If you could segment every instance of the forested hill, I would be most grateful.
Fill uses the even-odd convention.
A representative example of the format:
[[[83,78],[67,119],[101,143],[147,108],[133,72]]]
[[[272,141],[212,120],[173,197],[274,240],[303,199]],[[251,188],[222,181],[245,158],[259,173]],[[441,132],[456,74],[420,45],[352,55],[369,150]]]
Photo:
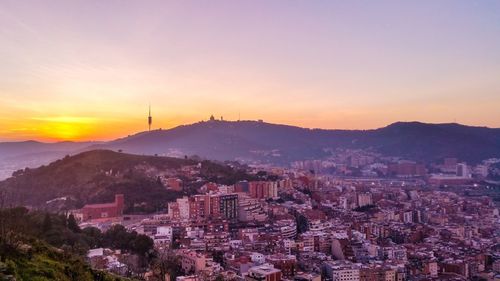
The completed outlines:
[[[328,155],[328,149],[343,148],[351,148],[372,149],[388,156],[396,156],[424,162],[439,161],[446,157],[455,157],[463,161],[473,163],[492,157],[500,157],[500,129],[468,126],[453,123],[445,124],[432,124],[417,122],[398,122],[382,128],[371,130],[335,130],[311,129],[253,121],[219,121],[215,120],[177,127],[169,130],[158,130],[141,133],[114,141],[95,145],[94,147],[113,149],[122,149],[130,153],[145,154],[176,152],[189,155],[195,154],[209,159],[226,160],[255,160],[274,163],[288,164],[293,160],[317,159]]]
[[[64,158],[35,169],[27,169],[16,171],[12,177],[0,182],[0,189],[8,194],[9,202],[15,205],[24,205],[38,207],[48,206],[46,202],[52,200],[51,204],[61,203],[63,208],[78,208],[87,203],[100,203],[114,200],[114,194],[121,193],[125,195],[126,211],[141,211],[151,212],[165,207],[167,202],[171,201],[184,194],[191,192],[205,182],[210,181],[226,184],[231,184],[241,179],[250,179],[251,177],[241,170],[219,163],[167,157],[135,155],[104,150],[93,150]],[[186,187],[185,192],[177,192],[167,189],[158,178],[159,174],[165,177],[178,177],[182,179]]]

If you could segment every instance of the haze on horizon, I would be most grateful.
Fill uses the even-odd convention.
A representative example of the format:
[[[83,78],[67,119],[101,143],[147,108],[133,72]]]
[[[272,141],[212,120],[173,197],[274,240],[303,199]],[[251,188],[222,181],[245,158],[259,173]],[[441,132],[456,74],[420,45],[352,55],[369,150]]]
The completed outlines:
[[[146,130],[148,105],[152,104],[153,128],[168,128],[205,119],[212,114],[229,120],[244,119],[263,119],[269,122],[317,128],[362,129],[381,127],[396,121],[417,121],[439,123],[457,122],[470,125],[500,127],[500,2],[457,0],[433,1],[111,1],[6,1],[0,3],[0,141],[33,139],[46,141],[67,140],[107,140]]]

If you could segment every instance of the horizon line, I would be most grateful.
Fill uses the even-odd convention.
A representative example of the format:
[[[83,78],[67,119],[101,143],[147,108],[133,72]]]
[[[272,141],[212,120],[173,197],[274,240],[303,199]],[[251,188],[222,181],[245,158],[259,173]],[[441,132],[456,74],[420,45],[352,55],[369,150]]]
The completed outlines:
[[[277,123],[270,123],[262,119],[252,120],[253,119],[245,120],[228,120],[224,119],[206,120],[204,119],[193,123],[181,124],[168,128],[154,128],[150,130],[139,131],[123,136],[113,138],[98,140],[62,140],[46,141],[34,139],[16,140],[0,140],[0,143],[14,143],[33,142],[47,144],[70,143],[100,143],[113,141],[126,138],[137,135],[151,133],[159,131],[166,131],[175,129],[184,126],[190,126],[201,123],[210,122],[230,122],[234,123],[243,122],[248,122],[263,123],[273,125],[293,127],[302,129],[313,130],[338,131],[371,131],[381,129],[399,123],[416,123],[430,125],[456,125],[470,127],[492,129],[500,129],[500,127],[491,127],[484,125],[472,125],[455,122],[446,122],[440,123],[424,122],[415,120],[411,121],[396,121],[381,127],[365,129],[337,129],[335,128],[331,129],[315,127],[304,127],[296,125]]]

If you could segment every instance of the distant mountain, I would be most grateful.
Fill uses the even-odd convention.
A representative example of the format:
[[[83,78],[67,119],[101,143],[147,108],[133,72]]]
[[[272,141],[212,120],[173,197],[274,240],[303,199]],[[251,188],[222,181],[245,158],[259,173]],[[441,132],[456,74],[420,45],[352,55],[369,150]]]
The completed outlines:
[[[34,141],[24,141],[22,142],[0,142],[0,180],[9,177],[13,171],[27,167],[37,167],[41,165],[46,164],[63,157],[68,154],[72,154],[77,152],[86,150],[86,148],[98,142],[68,142],[46,143]]]
[[[291,161],[305,159],[316,159],[328,155],[328,148],[355,148],[372,149],[389,156],[399,156],[409,159],[426,162],[439,160],[445,157],[456,157],[462,160],[473,163],[492,157],[500,157],[500,129],[467,126],[456,124],[429,124],[417,122],[398,122],[383,128],[372,130],[333,130],[309,129],[251,121],[208,121],[185,126],[181,126],[168,130],[159,130],[141,133],[122,139],[94,146],[109,149],[121,149],[130,153],[145,154],[157,154],[174,153],[190,155],[194,154],[211,159],[224,160],[255,160],[267,162],[286,164]]]
[[[155,156],[144,156],[121,153],[105,150],[92,150],[72,156],[67,156],[48,165],[33,169],[28,169],[15,172],[13,177],[0,182],[0,191],[7,192],[8,202],[14,205],[24,205],[53,210],[73,208],[78,208],[88,203],[99,203],[113,201],[115,194],[125,194],[126,211],[141,211],[150,212],[165,208],[166,203],[191,192],[205,182],[210,181],[226,184],[232,184],[239,179],[252,179],[244,171],[209,161],[198,161],[194,160]],[[185,192],[176,192],[167,189],[158,178],[158,174],[167,177],[175,176],[183,179],[186,187]],[[195,174],[187,173],[181,170],[188,166],[192,167],[190,171],[194,170]],[[197,167],[200,162],[202,167]]]
[[[168,130],[158,130],[140,133],[132,136],[103,144],[94,146],[95,148],[120,149],[131,153],[142,154],[157,154],[198,155],[207,159],[224,160],[242,160],[251,161],[255,160],[284,163],[294,160],[301,159],[316,158],[324,156],[323,148],[334,145],[349,144],[351,135],[356,136],[358,132],[341,131],[313,130],[290,126],[251,121],[230,122],[226,121],[208,121],[178,127]]]
[[[98,143],[65,143],[47,144],[31,142],[13,143],[0,143],[0,173],[3,159],[21,159],[27,155],[29,159],[37,158],[35,153],[46,153],[53,156],[95,149],[121,150],[132,154],[182,156],[187,155],[198,155],[206,159],[256,161],[287,165],[291,161],[306,159],[316,159],[329,155],[329,150],[337,148],[355,148],[372,149],[389,156],[398,156],[414,160],[426,162],[439,160],[445,157],[456,157],[464,161],[474,163],[490,157],[500,157],[500,129],[468,126],[457,124],[429,124],[417,122],[398,122],[383,128],[371,130],[333,130],[311,129],[253,121],[209,121],[180,126],[167,130],[157,130],[145,132],[108,142]]]
[[[14,157],[18,157],[24,155],[37,154],[42,152],[65,153],[70,152],[87,147],[91,145],[97,143],[89,142],[68,142],[70,141],[51,143],[46,143],[35,141],[24,141],[20,142],[0,142],[0,159],[2,159]]]
[[[439,160],[446,157],[455,157],[462,161],[466,161],[470,163],[476,163],[482,160],[493,157],[500,157],[500,129],[494,128],[466,126],[454,123],[442,124],[429,124],[417,122],[397,122],[386,127],[368,132],[360,142],[360,147],[371,147],[380,152],[386,155],[402,156],[408,159],[412,159],[426,162]]]

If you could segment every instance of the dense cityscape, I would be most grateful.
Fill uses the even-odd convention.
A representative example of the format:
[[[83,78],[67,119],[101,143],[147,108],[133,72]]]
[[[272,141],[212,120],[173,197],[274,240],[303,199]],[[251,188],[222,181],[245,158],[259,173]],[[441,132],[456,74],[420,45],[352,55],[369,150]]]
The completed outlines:
[[[117,194],[114,202],[103,204],[90,204],[71,212],[80,223],[80,228],[95,227],[104,231],[119,223],[128,230],[147,235],[153,242],[155,251],[164,254],[170,262],[160,278],[180,281],[213,280],[405,280],[493,280],[500,270],[498,198],[495,202],[486,194],[499,186],[488,182],[489,176],[500,172],[495,166],[500,159],[487,159],[476,165],[470,165],[453,158],[445,158],[441,163],[423,164],[360,150],[339,150],[329,159],[292,162],[289,168],[253,165],[247,168],[249,173],[266,178],[255,181],[239,181],[230,186],[206,181],[193,194],[165,203],[165,211],[149,215],[129,216],[124,212],[124,195]],[[127,254],[106,247],[89,250],[87,257],[92,266],[119,274],[140,275],[147,280],[158,280],[159,269],[145,267],[143,272],[130,272],[138,266],[128,263]],[[149,170],[149,175],[169,190],[180,192],[186,187],[185,181],[204,181],[199,176],[201,167],[202,163],[182,168],[180,175],[174,170]]]

